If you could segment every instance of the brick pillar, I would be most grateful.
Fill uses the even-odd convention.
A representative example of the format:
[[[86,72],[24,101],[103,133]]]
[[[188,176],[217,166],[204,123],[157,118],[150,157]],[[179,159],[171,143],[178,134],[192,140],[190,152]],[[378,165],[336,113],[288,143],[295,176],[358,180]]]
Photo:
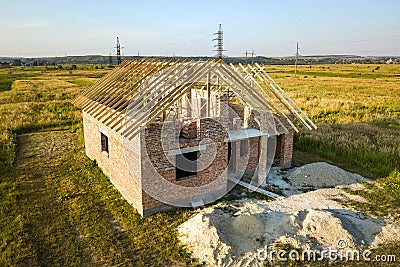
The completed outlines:
[[[266,181],[267,171],[267,162],[268,142],[268,136],[264,135],[260,137],[260,141],[259,148],[260,146],[259,153],[259,158],[257,174],[257,182],[256,186],[261,186],[265,185]]]
[[[293,130],[290,130],[288,134],[283,134],[279,136],[278,137],[277,141],[276,154],[276,158],[278,159],[277,166],[281,166],[282,168],[286,168],[291,166],[293,150],[293,138],[294,134]]]
[[[268,173],[269,169],[268,160],[268,154],[269,138],[268,136],[274,133],[275,129],[275,125],[270,121],[273,120],[272,114],[265,112],[253,112],[256,117],[257,115],[260,122],[260,128],[261,134],[259,148],[259,158],[257,176],[257,186],[261,186],[266,185],[266,177]]]
[[[229,109],[228,100],[229,98],[227,94],[221,94],[219,98],[219,113],[220,111],[219,117],[219,121],[222,125],[228,129],[229,123]]]
[[[281,147],[282,149],[282,157],[281,164],[282,162],[282,167],[286,168],[291,166],[293,150],[293,144],[294,134],[293,130],[290,130],[289,133],[284,135],[282,139]]]
[[[245,128],[249,128],[249,127],[251,123],[248,121],[250,121],[251,113],[251,109],[250,107],[246,105],[245,107],[244,105],[244,109],[243,114],[244,112],[243,119],[243,127]]]

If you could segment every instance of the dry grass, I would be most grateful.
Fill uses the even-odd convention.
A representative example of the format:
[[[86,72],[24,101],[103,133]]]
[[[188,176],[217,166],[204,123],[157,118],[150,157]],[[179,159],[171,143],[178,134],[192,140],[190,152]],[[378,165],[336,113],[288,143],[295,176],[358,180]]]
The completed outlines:
[[[104,74],[104,70],[88,69],[73,71],[39,68],[17,68],[10,70],[0,70],[0,78],[3,71],[19,78],[13,82],[11,88],[0,93],[0,262],[0,266],[186,266],[195,264],[186,250],[178,241],[175,228],[191,214],[187,211],[181,210],[158,214],[143,220],[121,196],[93,161],[87,158],[84,152],[81,113],[70,102],[80,92]]]
[[[375,183],[366,184],[367,190],[348,191],[350,193],[362,196],[367,202],[349,202],[351,206],[370,215],[383,217],[389,220],[399,220],[399,200],[400,138],[400,65],[326,65],[322,66],[300,66],[297,78],[294,78],[294,66],[266,66],[266,69],[281,86],[317,124],[319,128],[315,131],[303,131],[296,135],[295,146],[295,156],[296,162],[302,164],[317,161],[326,161],[371,178],[378,178]],[[355,262],[345,262],[337,261],[332,263],[324,262],[312,262],[311,266],[397,266],[397,263]],[[399,256],[400,247],[398,243],[391,243],[373,250],[374,254]],[[305,266],[305,262],[288,262],[280,266]]]
[[[80,65],[79,70],[62,70],[42,67],[5,69],[0,71],[0,238],[0,265],[51,265],[87,266],[98,265],[180,266],[193,264],[187,252],[178,242],[176,236],[176,226],[189,216],[189,212],[183,210],[159,214],[142,220],[112,186],[96,165],[85,156],[82,144],[81,114],[69,103],[73,98],[108,71]],[[303,131],[296,136],[296,155],[306,155],[326,159],[336,164],[341,163],[349,169],[374,178],[389,176],[379,181],[386,190],[398,190],[398,172],[392,171],[400,166],[400,76],[400,66],[354,65],[332,65],[328,66],[300,66],[298,79],[293,77],[293,66],[267,66],[266,68],[276,80],[312,118],[319,126],[318,131]],[[382,212],[398,210],[398,197],[394,197]],[[370,197],[376,202],[374,207],[380,207],[380,201],[386,201],[378,193]],[[24,161],[20,153],[17,163],[15,151],[32,153]],[[75,133],[62,132],[61,136],[49,131],[65,130]],[[391,247],[398,251],[397,245]]]
[[[360,173],[373,178],[384,177],[396,168],[400,168],[399,146],[400,142],[400,65],[328,65],[322,66],[300,66],[298,77],[294,78],[292,66],[267,66],[266,69],[271,75],[312,119],[318,124],[319,129],[315,131],[304,131],[296,136],[296,148],[305,151],[312,152],[336,162],[349,164]]]

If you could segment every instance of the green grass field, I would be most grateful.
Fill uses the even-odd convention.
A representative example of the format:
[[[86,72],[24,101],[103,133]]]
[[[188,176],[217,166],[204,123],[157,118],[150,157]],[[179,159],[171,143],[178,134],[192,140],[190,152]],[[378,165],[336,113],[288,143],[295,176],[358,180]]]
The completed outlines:
[[[109,71],[88,66],[78,66],[78,70],[62,70],[43,67],[0,68],[0,266],[105,266],[190,266],[196,263],[178,241],[176,227],[191,215],[191,211],[182,209],[156,215],[143,219],[121,197],[95,163],[87,158],[84,153],[81,114],[70,102],[83,90]],[[377,185],[370,185],[370,192],[351,192],[365,196],[369,203],[348,203],[367,213],[399,220],[400,207],[400,135],[400,65],[328,65],[324,66],[300,66],[297,77],[293,77],[294,66],[265,66],[268,72],[309,115],[318,124],[318,131],[304,131],[295,136],[295,165],[322,160],[334,163],[345,169],[362,174],[377,181]],[[399,254],[400,248],[396,243],[380,250]]]
[[[86,68],[74,71],[39,68],[0,69],[0,76],[12,81],[0,94],[0,262],[0,266],[132,266],[184,266],[191,265],[192,261],[186,249],[178,243],[175,227],[189,217],[190,212],[183,210],[162,213],[143,219],[127,203],[95,164],[85,156],[80,112],[69,102],[108,71]]]
[[[295,148],[301,151],[312,153],[326,158],[345,168],[359,173],[373,179],[385,177],[400,166],[400,67],[396,65],[336,65],[320,66],[300,66],[296,80],[293,74],[294,66],[269,66],[265,68],[281,86],[318,125],[319,129],[315,131],[304,131],[296,135]]]

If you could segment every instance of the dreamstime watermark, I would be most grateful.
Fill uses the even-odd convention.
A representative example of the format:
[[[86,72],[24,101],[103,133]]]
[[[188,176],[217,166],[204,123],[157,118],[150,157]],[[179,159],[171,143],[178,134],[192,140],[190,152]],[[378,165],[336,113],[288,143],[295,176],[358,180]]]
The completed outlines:
[[[340,261],[354,261],[361,262],[359,261],[374,262],[396,262],[396,255],[392,254],[387,255],[385,254],[376,254],[374,255],[372,251],[368,249],[362,250],[348,248],[347,240],[341,239],[337,243],[337,248],[328,247],[328,248],[322,250],[314,249],[305,249],[301,250],[293,249],[289,251],[281,249],[277,250],[271,249],[266,246],[263,248],[257,250],[257,259],[260,261],[276,261],[285,262],[289,260],[294,261],[308,261],[306,262],[315,261],[323,261],[328,260],[329,262]]]

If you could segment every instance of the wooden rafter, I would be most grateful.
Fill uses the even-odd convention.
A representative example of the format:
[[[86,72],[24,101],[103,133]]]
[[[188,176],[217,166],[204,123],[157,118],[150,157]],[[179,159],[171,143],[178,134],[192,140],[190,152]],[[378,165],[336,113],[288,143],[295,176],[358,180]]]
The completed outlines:
[[[211,108],[210,99],[221,89],[227,90],[228,95],[235,95],[242,104],[250,107],[260,114],[272,111],[279,115],[273,118],[286,133],[288,130],[287,125],[298,131],[296,126],[282,109],[284,108],[309,129],[316,129],[315,125],[273,79],[265,72],[264,68],[257,64],[256,66],[228,65],[222,61],[209,60],[209,61],[189,62],[151,61],[141,60],[139,61],[125,61],[89,88],[74,100],[74,104],[81,108],[90,115],[117,132],[131,139],[144,129],[148,123],[154,120],[163,113],[167,111],[192,88],[204,89],[203,95],[207,92],[207,102],[202,106],[207,105],[207,113]],[[277,131],[275,125],[266,125],[272,127]],[[191,106],[190,99],[187,103]]]

